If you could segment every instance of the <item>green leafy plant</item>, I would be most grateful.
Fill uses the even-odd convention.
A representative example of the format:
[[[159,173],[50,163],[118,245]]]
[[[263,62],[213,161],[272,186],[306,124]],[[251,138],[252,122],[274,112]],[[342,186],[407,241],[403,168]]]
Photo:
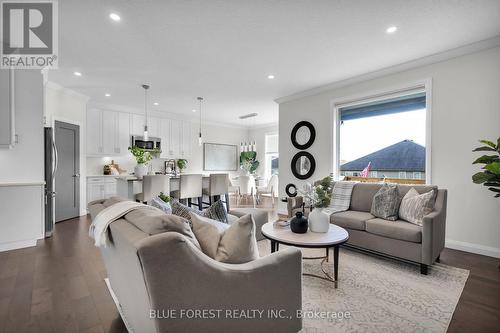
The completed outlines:
[[[145,150],[145,149],[134,146],[135,147],[129,147],[128,149],[135,158],[138,165],[139,164],[145,164],[152,160],[154,157],[158,156],[158,155],[161,151],[157,149],[151,150]]]
[[[312,184],[308,183],[305,184],[302,190],[299,190],[299,193],[303,196],[305,201],[309,205],[318,208],[325,208],[329,206],[331,201],[332,191],[332,176],[328,176],[315,183],[314,187]]]
[[[187,163],[188,163],[186,159],[178,159],[176,163],[177,163],[177,166],[182,173],[182,170],[186,168],[187,167]]]
[[[485,165],[482,168],[484,171],[476,173],[472,177],[473,182],[477,184],[482,184],[487,187],[491,191],[495,193],[495,197],[500,197],[500,138],[498,138],[497,143],[491,141],[485,140],[479,140],[484,146],[479,147],[473,150],[473,152],[493,152],[489,155],[484,155],[476,159],[472,164],[481,164]]]
[[[246,152],[241,152],[240,155],[240,168],[250,173],[251,174],[255,174],[256,171],[259,166],[260,162],[257,159],[257,153],[254,151],[248,151]]]
[[[162,192],[160,192],[160,194],[158,196],[161,200],[167,203],[169,203],[171,201],[171,197],[167,195],[166,195]]]

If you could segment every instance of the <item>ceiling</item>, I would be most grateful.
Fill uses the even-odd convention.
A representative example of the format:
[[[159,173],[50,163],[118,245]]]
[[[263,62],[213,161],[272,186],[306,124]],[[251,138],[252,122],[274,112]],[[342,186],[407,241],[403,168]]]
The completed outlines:
[[[273,1],[256,0],[196,1],[137,1],[59,0],[59,69],[50,72],[49,80],[90,97],[92,103],[120,105],[133,108],[144,108],[144,95],[139,83],[151,83],[150,100],[153,109],[193,116],[192,110],[197,108],[196,96],[204,96],[203,118],[216,122],[246,125],[237,117],[254,112],[259,113],[252,124],[261,125],[278,121],[278,107],[274,99],[318,86],[345,79],[492,37],[500,34],[500,0],[445,1],[422,0],[408,1],[395,0],[363,1],[297,1],[293,0]],[[114,22],[108,17],[111,12],[120,14],[121,22]],[[398,32],[389,35],[384,31],[391,25],[398,26]],[[74,70],[83,73],[80,77],[73,75]],[[272,81],[266,77],[270,74],[276,75]]]

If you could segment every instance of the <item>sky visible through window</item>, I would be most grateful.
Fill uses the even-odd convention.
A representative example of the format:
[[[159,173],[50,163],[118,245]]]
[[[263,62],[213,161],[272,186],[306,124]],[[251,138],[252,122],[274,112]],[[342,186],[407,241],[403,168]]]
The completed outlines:
[[[424,108],[420,110],[350,120],[344,121],[340,128],[340,156],[341,164],[351,161],[406,139],[411,140],[425,147],[426,113]]]

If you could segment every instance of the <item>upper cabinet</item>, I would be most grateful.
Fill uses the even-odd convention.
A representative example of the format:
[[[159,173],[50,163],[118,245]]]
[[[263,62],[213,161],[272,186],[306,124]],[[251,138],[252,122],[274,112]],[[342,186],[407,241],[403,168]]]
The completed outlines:
[[[12,148],[15,143],[15,135],[14,112],[14,70],[1,69],[0,72],[0,148]]]
[[[131,143],[130,139],[131,135],[143,136],[145,118],[143,115],[104,110],[93,109],[89,109],[87,113],[87,154],[97,156],[110,156],[127,154],[129,147]],[[190,157],[192,139],[191,122],[157,117],[148,117],[148,133],[150,137],[157,137],[161,138],[162,152],[159,158],[164,158],[173,159]]]
[[[130,116],[128,113],[124,113],[112,111],[103,111],[95,109],[90,109],[87,113],[87,155],[104,155],[108,156],[125,154],[129,145],[130,131]]]

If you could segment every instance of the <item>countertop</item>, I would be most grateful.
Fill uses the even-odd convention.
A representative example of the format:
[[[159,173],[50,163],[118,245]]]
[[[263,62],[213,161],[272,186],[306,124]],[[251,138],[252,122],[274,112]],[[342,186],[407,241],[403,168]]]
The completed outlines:
[[[11,186],[40,186],[45,185],[45,181],[21,181],[17,182],[0,182],[0,186],[4,187]]]

